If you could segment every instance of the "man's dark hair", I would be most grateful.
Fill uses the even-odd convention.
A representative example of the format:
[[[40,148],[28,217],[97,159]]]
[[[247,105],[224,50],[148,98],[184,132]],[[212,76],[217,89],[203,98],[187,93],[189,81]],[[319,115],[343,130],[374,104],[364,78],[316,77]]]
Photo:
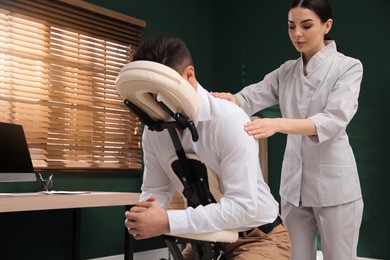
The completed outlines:
[[[133,57],[133,61],[142,60],[146,60],[155,62],[163,64],[175,70],[181,75],[186,66],[193,65],[191,54],[183,41],[178,37],[174,35],[170,34],[162,34],[150,38],[144,41],[139,47],[136,51]]]

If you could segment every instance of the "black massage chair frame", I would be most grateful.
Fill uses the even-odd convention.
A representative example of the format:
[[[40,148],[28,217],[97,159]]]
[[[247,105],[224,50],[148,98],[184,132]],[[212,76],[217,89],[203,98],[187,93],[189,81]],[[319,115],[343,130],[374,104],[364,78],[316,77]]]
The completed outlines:
[[[126,106],[136,114],[142,123],[148,126],[148,130],[160,132],[167,129],[173,142],[178,158],[172,165],[173,170],[183,184],[184,188],[182,192],[187,201],[188,206],[195,207],[199,205],[205,205],[216,202],[209,190],[207,172],[207,168],[204,164],[197,160],[188,159],[184,151],[177,133],[176,129],[183,130],[188,128],[191,133],[192,139],[195,143],[199,138],[196,127],[192,121],[180,113],[174,113],[163,103],[157,101],[164,111],[166,111],[175,121],[165,122],[159,120],[155,120],[127,99],[124,102]],[[225,259],[222,251],[218,243],[178,237],[167,235],[162,235],[168,247],[170,252],[175,260],[183,260],[182,249],[188,243],[192,244],[192,248],[196,260],[220,260]]]

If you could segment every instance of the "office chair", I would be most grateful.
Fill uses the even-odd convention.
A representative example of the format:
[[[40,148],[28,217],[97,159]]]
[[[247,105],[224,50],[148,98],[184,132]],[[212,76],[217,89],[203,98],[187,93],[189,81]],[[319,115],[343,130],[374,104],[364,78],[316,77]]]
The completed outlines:
[[[168,131],[176,151],[176,156],[170,160],[170,168],[179,179],[183,186],[182,194],[186,199],[188,206],[195,207],[217,202],[223,194],[210,193],[210,187],[216,184],[216,175],[202,163],[195,154],[188,154],[184,151],[177,133],[176,129],[182,130],[186,129],[190,131],[193,143],[199,139],[196,127],[192,120],[198,111],[198,98],[194,88],[174,70],[159,63],[148,61],[134,61],[124,66],[117,78],[116,85],[119,94],[124,100],[125,105],[137,115],[142,123],[147,126],[146,131]],[[184,244],[191,244],[197,260],[224,259],[223,252],[219,249],[218,242],[234,242],[239,238],[236,230],[222,230],[217,232],[173,235],[168,234],[162,235],[174,260],[183,260],[182,250]]]

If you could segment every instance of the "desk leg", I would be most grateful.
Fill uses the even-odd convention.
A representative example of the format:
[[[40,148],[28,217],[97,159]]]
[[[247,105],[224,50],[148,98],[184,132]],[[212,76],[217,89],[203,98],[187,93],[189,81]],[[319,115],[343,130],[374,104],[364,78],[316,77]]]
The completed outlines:
[[[125,247],[124,258],[126,260],[133,260],[134,244],[134,240],[133,236],[130,236],[128,232],[127,228],[125,228],[125,244],[124,249]],[[132,207],[130,206],[126,206],[125,210],[127,211],[128,210]]]
[[[80,229],[81,223],[80,225],[81,219],[81,208],[74,208],[73,211],[73,232],[72,251],[72,259],[75,260],[79,260],[80,258],[80,232],[81,234]]]

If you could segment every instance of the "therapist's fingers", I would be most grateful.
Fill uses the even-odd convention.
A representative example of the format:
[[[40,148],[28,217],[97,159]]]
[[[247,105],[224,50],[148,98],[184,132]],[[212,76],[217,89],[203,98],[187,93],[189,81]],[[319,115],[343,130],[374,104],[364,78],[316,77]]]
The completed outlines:
[[[269,137],[273,135],[277,132],[277,128],[275,124],[277,123],[277,121],[272,119],[264,118],[259,118],[261,119],[256,119],[252,121],[245,124],[244,127],[245,131],[250,135],[258,139],[259,138],[265,138]]]
[[[210,92],[213,96],[217,98],[226,99],[230,101],[234,102],[234,99],[232,94],[228,92]]]
[[[227,92],[214,92],[213,95],[215,97],[229,100],[230,101],[234,102],[234,99],[232,94]]]

